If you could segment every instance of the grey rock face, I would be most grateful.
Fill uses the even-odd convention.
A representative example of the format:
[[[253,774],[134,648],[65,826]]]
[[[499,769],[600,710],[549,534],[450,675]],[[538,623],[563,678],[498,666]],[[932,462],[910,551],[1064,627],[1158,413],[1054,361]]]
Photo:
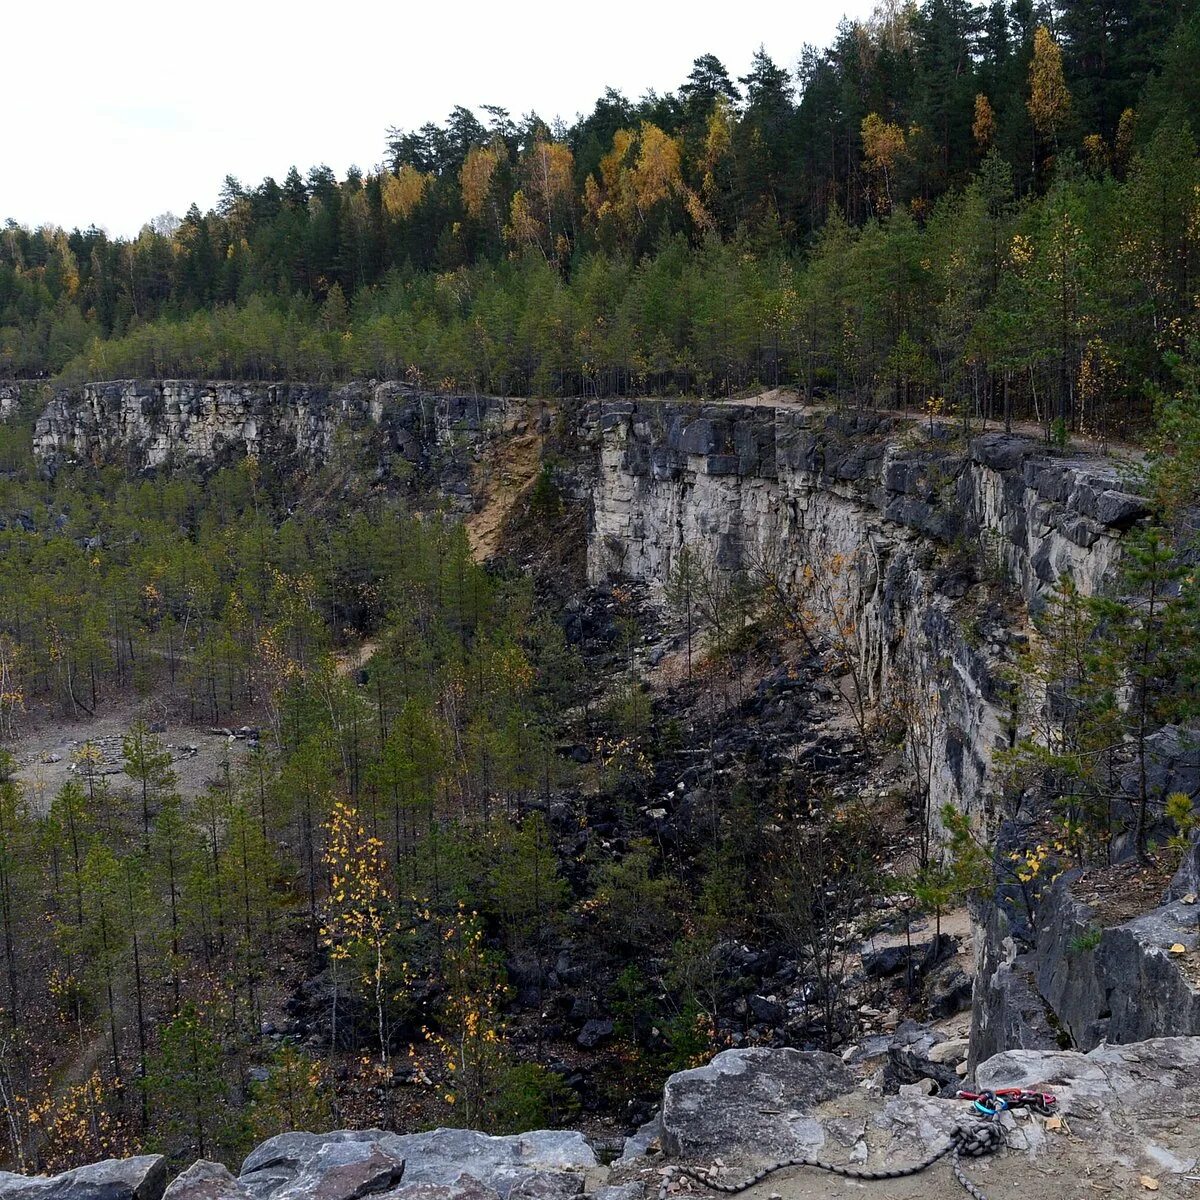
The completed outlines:
[[[18,382],[0,382],[0,423],[6,422],[17,410],[21,403],[23,388]]]
[[[1009,1048],[1022,1047],[1038,1050],[1049,1050],[1058,1047],[1057,1039],[1049,1018],[1049,1007],[1037,989],[1029,963],[1030,955],[1024,955],[998,965],[988,976],[988,986],[976,989],[972,1025],[972,1045],[968,1066]]]
[[[511,1194],[526,1200],[576,1195],[582,1188],[583,1174],[598,1165],[594,1152],[580,1133],[541,1131],[499,1138],[468,1130],[439,1129],[427,1133],[400,1135],[378,1130],[340,1131],[324,1134],[290,1133],[273,1138],[254,1149],[244,1162],[238,1182],[258,1200],[291,1200],[310,1195],[325,1200],[350,1200],[368,1191],[344,1189],[365,1187],[370,1191],[388,1191],[405,1200],[449,1200],[463,1192],[489,1191],[507,1200]],[[387,1179],[403,1163],[403,1186],[396,1188],[400,1175]],[[426,1192],[430,1189],[449,1189],[448,1193]],[[340,1190],[335,1198],[326,1184]]]
[[[1124,532],[1147,511],[1117,466],[1099,460],[1052,456],[1032,442],[992,432],[961,446],[935,434],[914,445],[891,418],[765,407],[626,402],[620,406],[592,405],[584,419],[596,432],[599,462],[587,563],[592,581],[621,574],[662,586],[683,544],[705,546],[719,565],[763,568],[802,592],[804,570],[837,561],[844,563],[838,605],[853,614],[860,672],[871,699],[886,710],[914,680],[926,680],[938,699],[930,716],[930,810],[938,815],[947,803],[975,817],[991,787],[991,752],[1011,744],[1010,708],[1001,678],[1015,662],[1013,630],[981,628],[970,602],[980,572],[1004,580],[1032,614],[1044,606],[1059,580],[1069,575],[1082,594],[1095,594],[1112,575]],[[1018,948],[997,928],[995,945],[977,939],[972,1061],[1015,1044],[1055,1047],[1058,1033],[1037,986],[1057,1010],[1057,995],[1073,1010],[1062,1022],[1083,1046],[1194,1030],[1192,993],[1179,990],[1171,964],[1137,951],[1167,931],[1161,917],[1104,939],[1108,978],[1118,980],[1112,999],[1066,1000],[1089,987],[1086,968],[1079,980],[1067,977],[1063,945],[1052,956],[1063,978],[1050,985],[1044,962],[1017,961]],[[1153,744],[1153,787],[1200,785],[1200,757],[1166,732]],[[863,956],[869,974],[885,975],[905,965],[900,950]],[[964,1004],[968,990],[960,980],[943,1001],[942,1012]],[[745,445],[755,448],[733,474],[721,460]],[[955,565],[963,546],[972,547],[965,564]]]
[[[1165,902],[1179,900],[1187,896],[1200,896],[1200,833],[1193,838],[1191,846],[1184,854],[1180,865],[1164,897]]]
[[[691,1161],[704,1160],[718,1154],[739,1165],[756,1166],[784,1157],[813,1153],[825,1143],[824,1128],[810,1113],[818,1105],[853,1088],[856,1080],[838,1058],[830,1054],[784,1049],[755,1048],[725,1051],[703,1067],[673,1075],[665,1084],[662,1117],[662,1142],[665,1153]]]
[[[1079,873],[1071,872],[1057,880],[1041,914],[1034,961],[1038,987],[1077,1046],[1088,1051],[1105,1039],[1123,1044],[1164,1036],[1200,1034],[1200,990],[1188,971],[1187,955],[1171,955],[1171,946],[1182,945],[1188,953],[1200,949],[1200,905],[1174,901],[1111,928],[1099,930],[1094,912],[1071,892]]]
[[[916,448],[906,445],[896,421],[869,414],[820,415],[793,408],[627,401],[586,406],[581,437],[598,448],[587,570],[593,583],[620,574],[662,586],[683,543],[703,546],[725,567],[765,566],[796,583],[807,565],[838,558],[853,565],[844,578],[870,698],[888,704],[903,679],[928,678],[939,690],[930,807],[937,814],[949,802],[971,813],[986,790],[991,749],[1007,743],[1007,714],[995,673],[1005,655],[964,634],[954,607],[975,582],[969,573],[947,573],[932,552],[966,544],[983,546],[988,569],[1006,577],[1032,608],[1041,604],[1062,574],[1070,573],[1083,593],[1096,591],[1117,559],[1122,528],[1134,517],[1135,506],[1115,468],[1096,461],[1051,458],[1029,441],[989,433],[958,451],[936,437]]]
[[[147,1155],[124,1159],[112,1159],[74,1169],[51,1177],[21,1175],[0,1171],[0,1200],[161,1200],[167,1182],[167,1161],[162,1155]]]
[[[340,386],[180,380],[128,380],[89,384],[58,392],[43,411],[34,428],[34,453],[48,473],[64,461],[117,462],[137,470],[189,463],[209,468],[244,455],[267,457],[278,464],[319,465],[329,460],[342,433],[372,438],[382,453],[393,452],[417,469],[419,476],[432,476],[444,496],[461,509],[471,507],[471,449],[492,438],[526,427],[533,404],[496,398],[424,393],[400,383],[355,382]]]

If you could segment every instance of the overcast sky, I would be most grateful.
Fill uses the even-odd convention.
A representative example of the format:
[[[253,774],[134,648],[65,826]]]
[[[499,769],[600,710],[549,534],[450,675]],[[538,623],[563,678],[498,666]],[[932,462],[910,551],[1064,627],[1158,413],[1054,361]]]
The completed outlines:
[[[249,184],[324,162],[341,177],[352,163],[367,170],[381,160],[388,125],[410,128],[443,119],[453,105],[500,104],[517,116],[534,109],[545,119],[573,118],[611,84],[635,99],[648,89],[675,90],[701,52],[717,53],[734,77],[744,73],[760,42],[777,62],[793,70],[804,43],[828,44],[843,13],[865,16],[870,0],[734,0],[661,3],[657,0],[533,0],[310,3],[306,0],[204,0],[185,4],[151,0],[9,0],[0,29],[0,220],[10,216],[25,224],[98,225],[127,236],[159,212],[211,207],[227,172]]]

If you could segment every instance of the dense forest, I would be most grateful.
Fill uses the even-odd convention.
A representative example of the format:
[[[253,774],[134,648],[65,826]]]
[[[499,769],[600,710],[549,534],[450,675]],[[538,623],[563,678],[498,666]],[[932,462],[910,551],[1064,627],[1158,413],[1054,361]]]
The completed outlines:
[[[324,470],[300,482],[250,458],[205,477],[182,471],[137,480],[116,469],[67,469],[41,480],[18,448],[29,432],[0,425],[9,469],[0,480],[0,740],[0,875],[0,1154],[17,1168],[59,1168],[146,1147],[234,1162],[258,1139],[292,1128],[458,1125],[504,1131],[558,1124],[586,1113],[635,1115],[665,1077],[761,1018],[728,1015],[734,996],[755,985],[725,950],[764,932],[824,962],[800,1036],[835,1044],[852,1014],[842,997],[842,927],[879,875],[880,821],[852,803],[819,828],[805,821],[823,787],[812,771],[729,790],[710,777],[711,796],[670,834],[653,799],[680,778],[701,779],[692,741],[740,724],[747,663],[769,659],[785,625],[757,580],[726,581],[699,549],[673,583],[671,605],[698,633],[681,701],[655,715],[639,649],[662,621],[633,588],[609,587],[571,620],[510,562],[475,563],[463,526],[360,482],[372,471]],[[549,475],[524,499],[522,519],[542,542],[569,538],[575,526]],[[30,764],[28,737],[59,723],[79,732],[64,783],[44,783],[45,755]],[[165,736],[167,724],[229,745],[204,778],[183,783],[190,750]],[[116,747],[92,740],[90,720],[115,711],[133,712]],[[816,660],[777,672],[781,697],[820,669]],[[832,897],[823,882],[835,870],[844,886]]]
[[[250,187],[227,177],[216,210],[155,219],[131,242],[88,231],[6,226],[0,245],[0,374],[78,378],[191,375],[273,378],[410,377],[437,386],[515,394],[729,393],[752,385],[786,385],[838,401],[1025,417],[1106,436],[1138,426],[1193,335],[1197,234],[1200,15],[1188,0],[1072,0],[1050,7],[1027,0],[884,5],[868,22],[845,22],[831,48],[809,48],[793,71],[760,52],[740,79],[711,54],[701,57],[677,92],[631,100],[611,90],[569,127],[490,108],[456,108],[444,124],[388,132],[385,166],[338,177],[325,165]]]

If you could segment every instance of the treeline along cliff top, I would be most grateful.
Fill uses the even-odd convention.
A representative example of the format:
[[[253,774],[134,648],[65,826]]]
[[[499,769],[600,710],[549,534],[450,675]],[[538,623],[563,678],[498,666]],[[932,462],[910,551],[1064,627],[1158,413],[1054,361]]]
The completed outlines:
[[[739,78],[712,55],[701,56],[677,92],[631,100],[611,89],[570,126],[489,107],[454,109],[443,126],[389,130],[384,166],[339,177],[326,165],[249,187],[228,176],[215,210],[155,218],[134,240],[7,223],[0,241],[0,375],[110,378],[133,375],[329,378],[376,375],[504,394],[728,393],[755,384],[801,386],[807,393],[890,407],[960,407],[1106,434],[1139,427],[1192,333],[1200,217],[1195,125],[1200,109],[1200,18],[1193,0],[1069,0],[1065,3],[928,1],[881,7],[867,22],[844,22],[833,45],[783,67],[761,50]]]

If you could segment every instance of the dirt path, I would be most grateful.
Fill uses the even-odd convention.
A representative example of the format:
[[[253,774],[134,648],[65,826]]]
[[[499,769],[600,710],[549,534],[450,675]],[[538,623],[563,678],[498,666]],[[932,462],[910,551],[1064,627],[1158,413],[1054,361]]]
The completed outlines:
[[[370,638],[351,650],[336,655],[336,671],[339,676],[345,677],[363,668],[379,648],[378,639]]]
[[[1068,1135],[1055,1139],[1049,1152],[1033,1156],[1021,1151],[1003,1150],[989,1159],[967,1163],[964,1170],[989,1200],[1020,1197],[1025,1200],[1094,1200],[1106,1196],[1200,1197],[1198,1185],[1185,1177],[1163,1175],[1161,1189],[1155,1193],[1141,1187],[1140,1172],[1109,1162],[1097,1162],[1085,1144]],[[837,1197],[858,1197],[862,1200],[966,1200],[967,1194],[953,1176],[949,1160],[943,1160],[920,1174],[910,1178],[880,1181],[854,1181],[803,1168],[782,1171],[741,1194],[742,1200],[830,1200]],[[712,1200],[715,1194],[697,1186],[673,1196]],[[654,1197],[658,1180],[652,1180],[646,1195]]]

